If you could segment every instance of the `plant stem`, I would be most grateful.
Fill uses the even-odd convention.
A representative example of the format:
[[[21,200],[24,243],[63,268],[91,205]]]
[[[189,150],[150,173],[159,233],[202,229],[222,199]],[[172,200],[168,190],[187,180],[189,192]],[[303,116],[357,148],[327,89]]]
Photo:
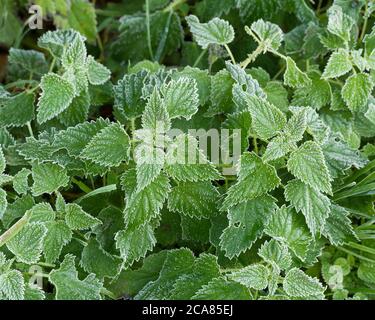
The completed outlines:
[[[178,6],[186,2],[188,0],[175,0],[163,10],[163,12],[167,12],[173,10]]]
[[[361,32],[359,39],[359,42],[363,42],[362,41],[366,33],[367,26],[368,22],[368,1],[366,0],[365,9],[364,17],[364,21]]]
[[[207,50],[208,49],[204,49],[201,53],[196,60],[193,65],[193,68],[197,66],[200,62],[204,55],[206,54]]]
[[[147,0],[145,1],[146,11],[146,19],[147,37],[147,41],[150,57],[152,61],[154,61],[154,57],[152,47],[151,40],[150,23],[150,15],[149,4],[149,0]]]
[[[247,66],[251,63],[255,61],[257,57],[261,54],[264,49],[262,45],[260,45],[256,48],[257,49],[250,54],[249,54],[247,59],[242,62],[241,65],[242,69],[246,69]]]
[[[101,294],[102,294],[112,299],[112,300],[116,300],[117,298],[114,293],[110,292],[110,291],[103,287],[101,290]]]
[[[224,46],[230,57],[233,64],[236,64],[236,62],[232,52],[227,44],[224,44]]]
[[[27,126],[30,136],[34,138],[34,136],[30,121],[28,121],[27,124]]]
[[[5,244],[21,231],[24,226],[26,225],[29,220],[29,219],[31,216],[31,212],[29,211],[30,212],[26,212],[23,217],[16,222],[13,226],[3,233],[0,237],[0,247],[1,247]]]
[[[71,180],[71,181],[79,187],[82,191],[86,193],[90,193],[92,191],[90,187],[89,187],[84,183],[83,182],[76,179],[77,178],[72,177]]]
[[[50,66],[49,72],[52,72],[54,68],[56,62],[56,58],[57,57],[53,56],[53,59]]]

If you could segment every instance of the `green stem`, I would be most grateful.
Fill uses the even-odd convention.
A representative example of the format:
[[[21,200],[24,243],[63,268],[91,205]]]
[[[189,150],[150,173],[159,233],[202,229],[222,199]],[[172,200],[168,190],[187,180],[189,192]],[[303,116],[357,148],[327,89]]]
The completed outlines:
[[[23,227],[27,224],[31,216],[31,212],[29,211],[25,213],[23,217],[19,220],[9,229],[3,233],[0,237],[0,247],[1,247],[9,241],[21,231]]]
[[[71,181],[79,187],[82,191],[86,193],[90,193],[92,190],[91,188],[86,185],[86,184],[81,181],[77,180],[77,179],[73,177],[72,176]]]
[[[251,63],[255,61],[257,57],[261,54],[264,49],[265,48],[261,45],[259,45],[253,53],[249,54],[247,59],[242,62],[241,65],[242,69],[246,69],[247,66]]]
[[[193,69],[194,67],[198,67],[197,66],[200,62],[204,55],[206,54],[207,50],[208,49],[204,49],[201,53],[196,60],[193,65]]]
[[[364,20],[364,21],[361,32],[359,39],[359,42],[363,42],[362,41],[366,33],[368,22],[368,1],[366,1],[365,9]]]
[[[27,124],[27,126],[30,136],[34,138],[34,136],[30,121],[28,121]]]
[[[54,55],[50,66],[49,72],[52,72],[54,68],[56,62],[56,58]]]
[[[175,0],[163,10],[163,12],[167,12],[173,10],[180,5],[186,2],[188,0]]]
[[[116,300],[118,298],[115,295],[115,294],[103,287],[101,290],[101,294],[102,294],[112,299],[112,300]]]
[[[354,252],[350,250],[348,250],[340,246],[336,247],[337,249],[346,253],[354,256],[360,259],[374,264],[375,262],[375,260],[367,258],[367,257],[361,255]]]
[[[152,47],[151,40],[150,23],[150,15],[149,4],[149,0],[146,0],[145,4],[146,8],[146,19],[147,37],[147,41],[150,57],[152,61],[154,61],[154,57]]]
[[[227,44],[224,44],[224,46],[230,57],[233,64],[236,64],[236,62],[232,52]]]

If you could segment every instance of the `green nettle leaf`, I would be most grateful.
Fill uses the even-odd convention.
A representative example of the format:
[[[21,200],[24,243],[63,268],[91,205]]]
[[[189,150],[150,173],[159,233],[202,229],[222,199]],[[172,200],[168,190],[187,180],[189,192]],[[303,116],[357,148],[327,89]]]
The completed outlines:
[[[283,33],[281,29],[278,25],[271,23],[262,19],[252,23],[251,27],[252,31],[254,31],[265,47],[264,51],[271,50],[277,51],[281,45],[281,43],[283,40]]]
[[[79,95],[75,97],[69,107],[58,116],[59,121],[66,126],[73,126],[86,120],[89,112],[90,104],[90,97],[88,91],[83,90]]]
[[[191,299],[198,290],[204,285],[208,284],[208,282],[215,278],[220,276],[220,270],[219,266],[217,262],[217,257],[209,254],[201,254],[195,261],[191,272],[183,275],[177,279],[173,286],[173,289],[170,294],[171,299],[177,300],[186,299]]]
[[[228,280],[223,277],[218,277],[209,282],[208,284],[203,286],[193,297],[193,299],[200,300],[250,300],[251,297],[249,291],[246,287],[241,284],[237,282]]]
[[[329,16],[328,24],[327,29],[328,27],[328,31],[335,35],[336,35],[345,41],[349,41],[350,39],[351,30],[354,24],[354,20],[349,16],[344,13],[341,6],[337,5],[333,5],[328,11],[328,18]]]
[[[25,194],[28,192],[29,188],[29,186],[28,179],[32,172],[28,169],[26,168],[22,168],[14,177],[12,181],[14,190],[19,194]]]
[[[43,241],[45,237],[47,232],[47,228],[43,224],[39,223],[30,223],[25,226],[12,238],[6,243],[7,247],[16,257],[18,261],[28,264],[33,264],[39,261],[42,252],[43,246]]]
[[[101,279],[105,277],[114,277],[118,274],[121,264],[122,260],[119,258],[113,256],[104,250],[100,245],[97,240],[91,240],[85,248],[83,249],[81,259],[81,264],[87,273],[92,273]]]
[[[42,202],[37,204],[36,204],[30,209],[29,210],[31,214],[29,222],[50,222],[55,220],[56,216],[56,214],[49,203]]]
[[[73,230],[77,230],[88,229],[96,226],[102,223],[100,220],[92,216],[84,211],[79,205],[75,204],[67,204],[65,208],[65,221],[68,227]]]
[[[116,248],[120,250],[121,257],[126,265],[130,265],[134,262],[139,260],[144,257],[148,251],[152,250],[156,243],[156,240],[154,234],[153,227],[146,223],[144,224],[132,229],[124,230],[118,232],[115,237],[116,243]]]
[[[204,49],[213,44],[222,45],[226,45],[230,43],[234,40],[234,30],[232,26],[226,21],[218,18],[214,18],[207,23],[200,23],[198,17],[191,15],[185,18],[194,37],[196,42]]]
[[[314,235],[321,232],[325,226],[325,222],[328,217],[330,212],[330,208],[331,204],[329,198],[317,190],[299,180],[290,180],[285,188],[285,196],[286,200],[290,202],[297,212],[301,211],[304,215],[308,226],[312,234]]]
[[[87,74],[89,82],[93,85],[99,85],[103,84],[109,80],[111,73],[109,69],[108,69],[104,66],[96,61],[95,60],[92,56],[88,56],[87,59]]]
[[[252,288],[256,290],[261,290],[265,289],[268,285],[269,272],[270,272],[268,268],[260,264],[253,264],[232,273],[228,275],[229,279],[239,283],[249,288]]]
[[[45,259],[46,263],[54,263],[58,259],[63,248],[66,245],[71,241],[72,237],[72,232],[66,223],[62,221],[50,221],[46,223],[47,231],[43,244],[43,252]]]
[[[190,274],[192,272],[195,262],[193,253],[189,249],[185,248],[170,250],[167,252],[165,260],[159,274],[157,278],[153,281],[148,282],[139,292],[135,297],[135,299],[149,300],[162,299],[168,299],[176,281],[182,276],[186,274]]]
[[[69,127],[68,129],[59,131],[54,138],[53,146],[58,149],[66,149],[70,155],[75,156],[79,156],[82,151],[94,136],[109,125],[109,122],[100,118],[95,121],[89,122],[85,122],[74,127]]]
[[[21,272],[17,270],[11,270],[0,275],[0,294],[2,294],[6,299],[11,300],[23,300],[25,295],[25,285],[23,276]]]
[[[272,265],[276,265],[279,269],[283,270],[287,270],[291,266],[292,262],[292,257],[288,250],[287,246],[283,243],[277,241],[272,239],[266,242],[260,247],[258,251],[258,255],[264,260]]]
[[[293,98],[293,102],[292,100],[293,105],[308,105],[316,109],[320,109],[330,103],[332,98],[332,92],[330,84],[326,79],[321,79],[320,73],[316,72],[309,72],[309,77],[311,78],[311,82],[310,86],[305,87],[296,89]]]
[[[67,174],[67,170],[61,166],[57,164],[51,163],[42,163],[33,165],[32,170],[32,177],[34,181],[32,188],[32,192],[34,196],[42,195],[44,193],[50,194],[57,191],[59,189],[67,186],[69,182],[69,178]]]
[[[238,182],[230,187],[223,203],[222,210],[224,210],[236,205],[236,204],[250,200],[265,194],[274,189],[280,184],[280,180],[274,167],[271,165],[265,163],[255,153],[245,153],[240,157],[239,169]]]
[[[292,152],[287,164],[288,170],[295,176],[306,184],[319,191],[332,194],[331,179],[324,157],[321,147],[316,143],[311,141],[307,141],[296,150]]]
[[[311,243],[312,239],[311,235],[305,223],[302,215],[298,215],[293,209],[283,206],[275,213],[270,217],[270,220],[264,232],[273,238],[286,244],[291,251],[299,258],[303,261],[305,259]]]
[[[352,112],[362,111],[366,110],[368,100],[372,91],[374,87],[374,83],[370,75],[363,73],[357,73],[359,74],[354,74],[347,79],[343,88],[342,89],[342,97],[349,108]]]
[[[83,62],[86,60],[87,52],[83,37],[77,37],[70,43],[68,47],[63,53],[61,61],[64,68],[67,69],[71,66],[77,67],[82,66]]]
[[[295,62],[292,58],[288,57],[286,59],[286,70],[284,74],[284,81],[285,85],[296,88],[308,86],[311,84],[311,80],[306,73],[302,72],[297,66]]]
[[[166,105],[162,99],[156,88],[152,93],[147,103],[144,111],[142,117],[142,126],[144,129],[148,129],[152,130],[154,134],[167,132],[170,129],[171,125],[170,117],[167,110]]]
[[[194,217],[199,219],[204,218],[210,218],[218,213],[217,205],[219,193],[215,187],[209,182],[182,182],[171,189],[171,193],[168,199],[168,209],[186,215],[190,217]]]
[[[352,64],[350,58],[350,57],[347,51],[343,49],[340,49],[336,52],[332,53],[324,70],[324,72],[322,76],[325,78],[336,78],[346,74],[347,73],[352,69]]]
[[[142,91],[144,84],[144,82],[148,75],[148,71],[142,70],[137,73],[133,74],[126,74],[113,88],[115,102],[114,106],[115,110],[125,118],[129,119],[139,117],[144,110],[147,101],[142,98]]]
[[[161,174],[146,187],[139,191],[134,191],[127,195],[127,200],[124,212],[125,224],[127,227],[132,228],[143,224],[149,222],[154,218],[159,216],[162,207],[170,191],[170,186],[169,179],[163,174]]]
[[[100,292],[102,288],[103,284],[96,278],[94,274],[90,274],[83,280],[78,279],[78,273],[75,266],[75,257],[69,253],[65,257],[59,268],[52,271],[49,275],[49,279],[51,283],[55,286],[56,290],[56,300],[101,300]]]
[[[280,130],[284,128],[286,124],[286,118],[284,114],[277,108],[265,100],[255,97],[249,97],[247,103],[252,119],[252,126],[255,131],[260,138],[266,140],[278,134]]]
[[[5,103],[3,107],[0,107],[0,126],[9,127],[21,127],[25,125],[34,119],[34,105],[35,95],[24,92],[19,94],[8,99]]]
[[[96,134],[81,152],[81,157],[92,161],[100,165],[111,167],[115,167],[119,165],[123,162],[128,162],[130,155],[130,139],[126,132],[121,125],[117,123],[113,123]]]
[[[37,117],[38,123],[42,124],[51,119],[57,116],[70,106],[75,94],[74,86],[68,81],[64,79],[60,76],[52,73],[48,73],[42,78],[40,86],[42,90],[42,93],[39,99],[38,104],[38,113]]]
[[[369,120],[375,125],[375,104],[371,103],[370,103],[368,107],[368,109],[365,114],[365,117]]]
[[[171,145],[169,145],[166,156],[166,161],[165,170],[166,174],[176,180],[185,182],[188,181],[194,182],[199,181],[216,180],[221,178],[220,174],[213,164],[208,161],[202,150],[199,149],[198,142],[195,138],[189,135],[178,135]]]
[[[304,299],[317,299],[321,300],[324,299],[324,293],[325,289],[319,281],[318,279],[311,277],[307,275],[302,271],[296,268],[294,268],[288,271],[284,279],[283,288],[288,295],[295,298]]]
[[[228,214],[229,226],[224,229],[220,237],[220,246],[225,252],[227,257],[232,258],[240,254],[251,247],[255,240],[261,236],[271,216],[277,208],[275,203],[275,199],[269,196],[263,196],[239,204],[229,209]]]
[[[342,207],[335,205],[331,205],[331,211],[324,227],[323,235],[328,238],[333,245],[341,245],[347,242],[352,241],[356,241],[357,237],[352,226],[348,211]]]
[[[190,120],[193,115],[198,111],[199,102],[199,98],[197,84],[194,79],[184,78],[180,78],[176,81],[172,80],[165,87],[161,89],[167,111],[171,119],[176,118],[183,117],[187,120]]]

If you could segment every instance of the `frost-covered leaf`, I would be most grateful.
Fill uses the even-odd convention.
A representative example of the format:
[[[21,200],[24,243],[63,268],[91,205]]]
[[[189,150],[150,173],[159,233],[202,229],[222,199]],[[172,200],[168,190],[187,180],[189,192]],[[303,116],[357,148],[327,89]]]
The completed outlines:
[[[56,191],[60,188],[68,186],[69,178],[66,169],[61,166],[57,164],[51,163],[33,164],[32,171],[32,175],[34,182],[32,189],[32,193],[36,196],[46,193],[50,194]]]
[[[61,221],[51,221],[46,223],[47,231],[43,244],[43,252],[45,259],[46,263],[54,263],[58,259],[63,248],[66,245],[71,241],[72,237],[72,232],[65,222]]]
[[[234,30],[232,26],[226,21],[218,18],[214,18],[207,23],[200,23],[198,18],[193,15],[189,15],[186,19],[196,42],[205,50],[210,44],[225,45],[231,43],[234,39]]]
[[[302,72],[297,66],[295,62],[292,58],[288,57],[286,59],[286,70],[284,74],[284,81],[285,85],[296,88],[307,86],[311,84],[311,80],[306,73]]]
[[[137,190],[132,191],[128,190],[126,206],[124,212],[125,223],[127,227],[135,227],[143,224],[158,216],[165,200],[167,199],[170,188],[169,179],[163,174],[161,174],[146,187],[139,191]],[[131,187],[135,189],[135,186]]]
[[[284,279],[283,288],[288,295],[295,298],[304,299],[314,299],[314,300],[318,299],[320,300],[324,299],[324,293],[325,289],[318,279],[310,277],[311,276],[306,275],[303,271],[296,268],[294,268],[288,271]]]
[[[52,270],[49,275],[49,279],[51,283],[55,286],[56,290],[56,300],[101,300],[100,292],[103,286],[101,282],[96,278],[94,274],[90,274],[83,280],[78,279],[78,273],[75,266],[75,258],[72,254],[67,254],[61,264],[59,269]]]
[[[12,181],[14,190],[19,194],[25,194],[28,192],[29,188],[28,179],[31,174],[31,170],[30,170],[26,168],[22,168],[14,177]]]
[[[253,199],[266,193],[276,188],[279,184],[280,180],[274,167],[264,162],[255,153],[244,153],[240,158],[238,179],[237,183],[231,186],[228,191],[225,199],[223,203],[222,210],[226,209],[242,202]]]
[[[204,218],[209,218],[217,214],[217,204],[219,193],[215,187],[213,186],[211,182],[182,182],[171,189],[171,193],[168,199],[168,210],[175,211],[190,217],[194,217],[199,219]]]
[[[343,49],[340,49],[336,52],[332,53],[324,70],[324,72],[322,76],[325,78],[336,78],[346,74],[347,73],[352,69],[352,64],[350,58],[350,57],[347,51]]]
[[[90,98],[89,93],[84,89],[79,95],[75,97],[69,107],[62,112],[58,117],[59,121],[66,126],[70,127],[83,122],[87,119],[89,111],[90,105]]]
[[[296,213],[293,209],[283,206],[270,217],[269,223],[265,230],[266,233],[273,238],[286,244],[291,251],[299,258],[303,261],[306,257],[309,247],[312,241],[311,235],[304,221],[303,216]]]
[[[375,125],[375,104],[371,103],[370,103],[368,107],[368,109],[365,114],[365,117],[369,120]]]
[[[88,56],[87,59],[87,74],[89,82],[93,85],[99,85],[103,84],[109,80],[111,73],[109,69],[108,69],[103,65],[96,61],[95,60],[92,56]]]
[[[258,255],[264,260],[272,265],[276,265],[279,269],[284,270],[288,269],[292,263],[292,258],[290,254],[286,245],[273,239],[266,242],[260,247],[258,251]]]
[[[166,156],[166,160],[165,171],[167,175],[179,181],[192,181],[190,182],[200,181],[215,180],[220,179],[220,174],[213,164],[209,162],[202,150],[199,149],[198,142],[195,138],[189,135],[179,135],[168,148]]]
[[[113,123],[96,134],[84,148],[81,153],[81,157],[92,161],[103,166],[114,167],[119,165],[123,162],[129,161],[130,154],[130,144],[129,137],[121,125],[117,123]]]
[[[118,232],[115,237],[116,243],[116,248],[120,250],[121,257],[126,265],[130,265],[134,262],[146,256],[147,252],[152,250],[156,243],[153,228],[148,224],[146,223],[144,224],[132,229],[124,230]]]
[[[317,190],[332,194],[331,182],[331,178],[327,166],[325,162],[324,156],[320,146],[316,143],[311,141],[307,141],[296,150],[292,152],[288,161],[287,165],[288,169],[292,174],[305,183],[309,185]]]
[[[146,77],[148,76],[148,72],[142,70],[137,73],[133,74],[127,74],[120,80],[118,82],[113,88],[115,103],[114,107],[116,111],[120,113],[123,117],[128,118],[135,118],[140,116],[145,108],[146,102],[142,97],[142,91]]]
[[[270,218],[276,209],[275,199],[269,196],[263,196],[239,204],[229,209],[228,214],[229,226],[224,229],[220,237],[220,246],[225,252],[227,257],[232,258],[238,255],[251,247],[255,240],[261,236],[265,227],[266,227]]]
[[[329,239],[332,244],[337,245],[341,245],[347,242],[351,241],[355,241],[357,237],[353,229],[352,223],[348,216],[350,215],[344,208],[333,204],[331,207],[331,211],[329,216],[326,221],[326,223],[324,227],[323,234],[325,236]]]
[[[39,261],[42,252],[43,246],[43,241],[46,235],[47,231],[46,227],[40,223],[29,223],[24,226],[16,235],[7,242],[7,247],[16,257],[18,261],[28,264],[33,264]]]
[[[260,139],[266,140],[278,134],[280,130],[284,128],[286,124],[286,118],[284,114],[277,108],[265,100],[255,97],[249,97],[247,102],[248,108],[252,117],[252,127],[253,127]]]
[[[198,110],[199,102],[199,98],[197,85],[196,80],[182,77],[175,81],[173,80],[166,85],[167,86],[160,88],[164,99],[164,103],[168,112],[170,119],[176,118],[183,117],[188,121]]]
[[[325,226],[325,222],[328,217],[330,213],[330,208],[331,204],[329,198],[317,190],[299,180],[295,179],[288,182],[287,186],[285,188],[285,196],[286,200],[290,202],[297,212],[301,211],[304,215],[308,226],[312,234],[315,235],[321,232]]]
[[[349,109],[354,112],[361,111],[365,110],[367,105],[368,100],[372,91],[374,87],[374,83],[370,75],[363,73],[357,73],[359,74],[354,74],[347,79],[343,88],[342,89],[342,96]]]
[[[68,81],[64,79],[60,76],[52,73],[48,73],[42,78],[40,86],[42,90],[42,93],[39,99],[38,104],[38,113],[37,117],[38,123],[42,124],[58,115],[68,108],[72,101],[74,97],[75,93],[74,86]]]
[[[170,118],[166,106],[159,93],[155,89],[149,99],[146,105],[144,112],[142,116],[142,126],[144,129],[148,129],[152,130],[153,134],[159,133],[165,133],[170,129],[171,125]]]
[[[119,271],[122,260],[110,254],[103,249],[98,242],[99,241],[92,239],[83,249],[80,263],[86,272],[95,274],[99,279],[106,277],[113,277],[117,275]]]
[[[5,296],[6,299],[11,300],[22,300],[24,299],[25,291],[25,285],[23,276],[21,272],[17,270],[11,270],[0,275],[0,293]]]
[[[209,254],[201,254],[195,261],[191,272],[185,274],[178,278],[174,284],[173,289],[170,294],[170,297],[175,300],[182,300],[191,299],[198,290],[204,285],[208,284],[212,279],[220,276],[220,270],[219,266],[217,262],[217,257]]]
[[[98,225],[102,223],[100,220],[92,216],[84,211],[79,205],[75,204],[67,204],[65,208],[66,212],[65,213],[65,221],[68,227],[73,230],[77,230],[88,229]]]
[[[109,125],[109,122],[99,117],[96,121],[86,122],[79,124],[74,127],[69,127],[68,129],[59,131],[54,138],[53,147],[60,149],[65,148],[71,156],[78,156],[94,136]]]
[[[271,49],[277,51],[281,45],[281,43],[283,40],[283,33],[281,29],[278,25],[271,23],[262,19],[259,20],[251,24],[251,28],[255,33],[258,37],[265,47],[264,51]]]
[[[350,36],[351,30],[354,24],[354,20],[349,16],[343,12],[342,7],[337,5],[334,5],[328,9],[328,18],[329,18],[327,27],[329,31],[330,32],[335,35],[338,36],[345,41],[349,41],[350,40]]]
[[[205,285],[194,295],[193,299],[198,300],[250,300],[251,296],[247,288],[239,283],[234,281],[230,281],[223,277],[218,277],[209,282],[207,285]]]
[[[25,92],[23,92],[8,99],[7,100],[2,107],[0,105],[0,126],[9,127],[21,127],[25,125],[34,119],[34,101],[35,97],[33,93],[29,94]]]
[[[230,273],[228,276],[229,279],[239,283],[249,288],[257,290],[261,290],[265,289],[268,285],[269,269],[261,264],[253,264],[234,272]]]

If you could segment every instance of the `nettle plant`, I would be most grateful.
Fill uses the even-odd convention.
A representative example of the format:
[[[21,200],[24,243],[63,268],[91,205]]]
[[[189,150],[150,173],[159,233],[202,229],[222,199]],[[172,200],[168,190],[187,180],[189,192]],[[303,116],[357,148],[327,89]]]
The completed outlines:
[[[368,298],[374,293],[375,273],[373,220],[374,171],[375,101],[373,97],[375,58],[375,32],[359,32],[356,20],[334,4],[328,11],[328,21],[309,25],[312,30],[319,29],[319,42],[328,58],[322,73],[318,65],[307,63],[302,67],[292,56],[291,51],[298,52],[297,30],[285,35],[278,25],[260,19],[245,27],[247,40],[257,46],[242,63],[237,61],[229,46],[235,39],[234,29],[226,20],[215,18],[203,23],[194,15],[187,15],[186,22],[195,42],[203,49],[196,64],[209,53],[210,71],[195,67],[167,68],[155,62],[143,61],[128,68],[128,72],[112,86],[110,70],[87,53],[84,36],[71,29],[45,32],[37,42],[47,55],[33,50],[11,49],[9,55],[9,84],[0,88],[0,290],[0,299],[219,299],[339,299]],[[251,67],[262,55],[269,55],[283,67],[273,79],[260,67]],[[107,103],[114,106],[110,117],[98,117],[98,109]],[[218,142],[210,135],[223,129],[233,133]],[[222,70],[212,73],[211,66],[220,58],[227,60]],[[374,7],[367,3],[364,19],[368,20]],[[236,172],[225,171],[235,164]],[[191,130],[203,130],[195,137]],[[202,147],[202,138],[206,138],[206,148]],[[368,142],[364,147],[361,138]]]

